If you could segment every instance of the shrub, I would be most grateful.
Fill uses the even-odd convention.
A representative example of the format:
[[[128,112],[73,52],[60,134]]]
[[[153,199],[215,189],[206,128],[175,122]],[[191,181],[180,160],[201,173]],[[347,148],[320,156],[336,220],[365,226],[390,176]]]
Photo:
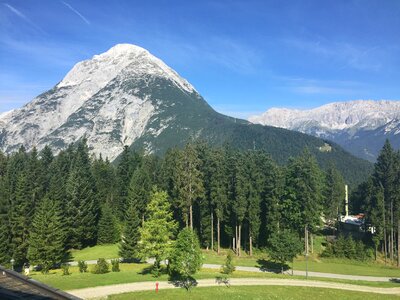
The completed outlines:
[[[119,259],[113,259],[112,261],[111,259],[112,271],[113,272],[120,272],[119,263]]]
[[[105,259],[103,258],[99,258],[97,261],[97,262],[92,271],[92,273],[97,274],[104,274],[109,272],[109,265]]]
[[[70,275],[71,273],[69,271],[69,264],[62,264],[61,266],[63,273],[63,275]]]
[[[86,262],[82,260],[81,260],[79,261],[78,262],[79,272],[82,273],[88,272],[87,271],[88,267]]]

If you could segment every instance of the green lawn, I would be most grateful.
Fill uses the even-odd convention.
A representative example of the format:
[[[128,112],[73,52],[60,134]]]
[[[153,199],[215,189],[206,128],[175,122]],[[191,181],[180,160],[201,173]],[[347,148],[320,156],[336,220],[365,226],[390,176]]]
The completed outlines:
[[[121,272],[110,272],[106,274],[79,273],[78,267],[71,267],[70,269],[71,275],[63,276],[61,270],[52,270],[50,274],[44,275],[37,272],[32,272],[31,277],[36,280],[57,288],[64,290],[78,289],[82,288],[115,284],[146,281],[155,281],[156,279],[149,274],[148,270],[149,264],[120,264]],[[295,276],[276,274],[239,271],[235,271],[232,276],[234,278],[274,278],[297,279],[301,279],[305,280],[305,276]],[[400,287],[400,284],[389,282],[377,282],[355,281],[318,278],[312,278],[324,281],[339,282],[380,287]],[[221,277],[222,275],[219,270],[207,269],[203,269],[195,275],[195,279],[201,279]],[[156,280],[164,281],[168,281],[168,276],[165,274]],[[93,266],[89,266],[89,270],[94,267]]]
[[[162,300],[169,299],[173,300],[178,299],[227,299],[231,300],[242,299],[306,299],[304,300],[315,299],[334,300],[339,299],[343,300],[350,299],[370,300],[381,299],[400,299],[396,296],[382,295],[368,293],[344,291],[331,289],[317,288],[295,287],[269,286],[236,286],[234,287],[221,287],[195,288],[188,292],[183,289],[161,290],[157,294],[153,291],[129,293],[111,296],[107,299],[121,300],[136,299],[158,299]]]
[[[380,263],[376,263],[372,261],[368,262],[362,262],[354,260],[329,258],[319,258],[315,255],[309,257],[308,266],[308,271],[331,273],[351,275],[379,276],[390,277],[400,277],[400,269],[394,267],[386,266]],[[257,253],[254,257],[250,257],[245,254],[241,258],[235,257],[234,260],[234,264],[238,266],[264,267],[271,268],[279,268],[268,260],[268,255],[264,253]],[[203,251],[204,263],[217,264],[223,264],[226,257],[226,250],[223,250],[219,256],[216,252],[208,251]],[[306,270],[306,263],[303,256],[299,256],[294,263],[294,270]]]
[[[317,255],[311,255],[309,259],[308,268],[309,271],[354,275],[379,276],[400,277],[400,268],[386,266],[380,263],[376,263],[372,261],[368,262],[361,262],[353,260],[341,259],[336,259],[318,258]],[[118,258],[118,243],[111,245],[101,245],[83,249],[70,251],[74,260],[96,260],[99,258]],[[268,267],[266,268],[276,267],[268,261],[268,257],[266,253],[258,252],[252,257],[247,256],[243,250],[243,255],[239,258],[235,257],[234,262],[236,266]],[[216,252],[203,250],[204,263],[222,265],[226,257],[226,249],[223,249],[220,256]],[[305,270],[306,268],[304,257],[300,256],[295,260],[294,267],[295,270]],[[315,253],[320,250],[323,237],[316,236],[314,249]]]
[[[81,260],[96,260],[99,258],[104,258],[109,259],[114,258],[118,258],[118,244],[110,244],[106,245],[99,245],[82,249],[83,250],[71,250],[71,252],[72,260],[76,261]]]

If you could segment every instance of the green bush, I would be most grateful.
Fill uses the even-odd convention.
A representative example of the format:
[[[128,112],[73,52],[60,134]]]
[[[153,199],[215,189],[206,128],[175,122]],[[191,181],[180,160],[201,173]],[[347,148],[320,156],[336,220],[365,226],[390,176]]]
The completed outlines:
[[[341,258],[354,259],[364,261],[371,257],[371,249],[367,248],[361,240],[355,241],[350,235],[346,238],[340,235],[336,241],[332,243],[327,243],[325,250],[321,254],[322,257],[332,257]]]
[[[97,274],[104,274],[109,272],[109,265],[105,259],[103,258],[99,258],[97,261],[97,262],[92,271],[92,273]]]
[[[63,273],[63,275],[70,275],[71,273],[69,271],[69,264],[62,264],[61,266]]]
[[[112,261],[111,259],[112,271],[113,272],[120,272],[119,263],[119,259],[113,259]]]
[[[87,271],[88,267],[86,262],[82,260],[81,260],[79,261],[78,262],[79,272],[82,273],[88,272]]]

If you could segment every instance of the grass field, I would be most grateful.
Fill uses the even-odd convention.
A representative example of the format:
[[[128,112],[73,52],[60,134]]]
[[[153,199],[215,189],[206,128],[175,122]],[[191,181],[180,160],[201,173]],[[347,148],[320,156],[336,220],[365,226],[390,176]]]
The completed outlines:
[[[376,263],[372,261],[368,262],[362,262],[354,260],[327,258],[320,258],[316,255],[310,255],[308,263],[308,271],[331,273],[354,275],[377,276],[400,277],[400,269],[394,267],[386,266],[380,263]],[[79,250],[75,250],[71,252],[73,260],[96,260],[99,258],[118,258],[118,244],[113,245],[101,245]],[[268,255],[262,252],[258,252],[252,257],[247,256],[244,252],[241,258],[234,257],[234,264],[238,266],[264,267],[269,268],[280,268],[268,261]],[[226,249],[223,249],[220,255],[212,251],[203,250],[204,263],[222,265],[226,257]],[[306,263],[303,256],[299,256],[294,263],[294,270],[306,270]],[[314,249],[316,253],[321,250],[322,237],[316,237]]]
[[[99,245],[82,249],[83,250],[71,250],[70,255],[71,253],[72,259],[72,260],[76,261],[83,260],[96,260],[99,258],[104,258],[109,259],[114,258],[118,258],[118,244],[113,244],[109,245]]]
[[[165,290],[161,290],[156,294],[152,291],[129,293],[111,296],[107,299],[119,300],[138,299],[163,299],[161,300],[169,299],[173,300],[178,299],[228,299],[230,300],[249,299],[315,299],[334,300],[339,299],[343,300],[350,299],[370,300],[381,299],[399,299],[399,297],[366,293],[345,291],[319,288],[291,287],[273,286],[237,286],[228,288],[226,287],[195,288],[188,292],[182,289]]]
[[[121,272],[111,272],[104,274],[80,273],[77,267],[70,267],[71,275],[63,276],[61,270],[52,270],[49,274],[45,275],[37,272],[32,272],[31,277],[36,280],[57,288],[64,290],[78,289],[88,287],[101,286],[124,283],[147,281],[167,281],[169,277],[165,274],[156,279],[149,274],[148,269],[150,265],[144,264],[120,264]],[[239,271],[235,271],[231,277],[234,278],[274,278],[297,279],[305,280],[305,276],[295,276],[276,274]],[[377,282],[355,281],[333,279],[321,278],[317,280],[325,281],[347,283],[379,287],[400,287],[400,284],[391,282]],[[195,279],[203,279],[221,277],[222,275],[219,270],[209,269],[203,269],[195,275]],[[89,269],[94,266],[89,266]]]

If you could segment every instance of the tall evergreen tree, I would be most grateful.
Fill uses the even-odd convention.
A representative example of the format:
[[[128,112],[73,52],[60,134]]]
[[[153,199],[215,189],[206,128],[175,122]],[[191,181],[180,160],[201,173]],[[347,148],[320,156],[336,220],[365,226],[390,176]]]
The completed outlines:
[[[337,218],[338,214],[342,212],[343,205],[345,196],[345,191],[344,187],[345,183],[343,178],[339,172],[332,163],[326,172],[325,179],[325,183],[323,192],[324,202],[324,213],[326,218],[331,220],[335,220]]]
[[[99,211],[99,207],[95,197],[95,184],[91,173],[90,162],[86,141],[85,139],[78,143],[71,169],[67,183],[67,187],[68,201],[66,209],[67,209],[67,223],[69,231],[68,235],[69,239],[69,245],[72,247],[80,248],[85,246],[94,245],[97,237],[97,224]]]
[[[112,244],[118,241],[119,239],[119,232],[115,218],[111,210],[107,205],[103,205],[101,211],[101,213],[98,225],[98,236],[97,243],[100,244]]]
[[[123,259],[127,261],[131,261],[140,257],[139,249],[138,245],[140,238],[140,234],[139,230],[141,223],[141,218],[139,217],[137,208],[133,205],[130,205],[127,211],[126,210],[126,215],[123,229],[121,237],[121,242],[119,248],[119,254]]]
[[[45,197],[41,202],[34,216],[29,237],[29,241],[28,258],[31,263],[41,265],[45,274],[54,265],[63,261],[66,255],[65,244],[65,234],[63,220],[62,222],[61,210],[58,202]]]
[[[146,210],[147,204],[148,206],[151,190],[151,181],[147,168],[146,170],[146,165],[142,165],[142,166],[135,170],[132,176],[129,187],[127,200],[129,204],[134,206],[137,210],[139,215],[142,219],[144,221]]]
[[[183,151],[179,166],[178,174],[179,178],[179,196],[180,204],[182,208],[186,225],[193,229],[193,205],[196,200],[204,197],[203,175],[199,169],[201,161],[199,159],[195,148],[193,144],[188,143]]]

